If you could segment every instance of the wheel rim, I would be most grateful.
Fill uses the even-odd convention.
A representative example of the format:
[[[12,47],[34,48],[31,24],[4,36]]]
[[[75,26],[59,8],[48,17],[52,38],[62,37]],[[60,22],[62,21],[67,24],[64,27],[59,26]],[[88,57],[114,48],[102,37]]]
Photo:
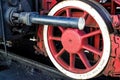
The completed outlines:
[[[99,14],[95,11],[97,10],[91,9],[89,5],[81,1],[64,1],[54,7],[50,12],[49,15],[59,16],[76,17],[82,17],[86,19],[86,28],[82,31],[81,31],[77,29],[65,28],[59,27],[57,28],[46,25],[45,24],[44,31],[44,42],[48,55],[55,66],[61,71],[65,74],[72,78],[77,79],[88,79],[94,77],[100,73],[105,67],[107,63],[110,54],[110,42],[109,33],[107,29],[107,26],[104,21]],[[94,11],[92,12],[93,11],[87,12],[85,12],[89,9]],[[108,45],[109,46],[108,49],[105,49],[106,45]],[[93,12],[97,14],[98,15],[93,15]],[[86,8],[82,7],[85,6],[88,8]],[[77,4],[82,4],[82,6],[80,5]],[[89,21],[92,19],[92,22]],[[102,25],[99,23],[102,22]],[[105,25],[104,26],[104,27],[101,26]],[[91,61],[92,59],[93,61],[93,62]],[[99,18],[100,20],[97,19]],[[89,57],[91,56],[92,58]],[[92,45],[91,43],[92,41]],[[108,54],[105,54],[106,53]]]

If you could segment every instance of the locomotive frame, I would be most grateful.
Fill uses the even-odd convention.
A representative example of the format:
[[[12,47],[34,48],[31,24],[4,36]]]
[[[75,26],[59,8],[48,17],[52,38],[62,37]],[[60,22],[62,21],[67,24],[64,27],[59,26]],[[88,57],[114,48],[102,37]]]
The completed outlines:
[[[58,69],[63,73],[68,76],[74,79],[87,79],[95,77],[99,75],[99,74],[103,74],[107,76],[118,77],[119,77],[120,73],[120,67],[119,69],[120,61],[119,55],[120,49],[120,34],[120,0],[61,0],[37,0],[33,1],[27,0],[1,0],[0,3],[0,12],[1,10],[0,17],[1,22],[0,25],[1,25],[0,29],[1,49],[4,49],[6,53],[7,52],[9,47],[11,47],[15,45],[19,45],[19,43],[15,43],[20,39],[21,39],[25,38],[32,41],[36,42],[36,45],[34,47],[37,52],[46,56],[48,56],[55,66]]]

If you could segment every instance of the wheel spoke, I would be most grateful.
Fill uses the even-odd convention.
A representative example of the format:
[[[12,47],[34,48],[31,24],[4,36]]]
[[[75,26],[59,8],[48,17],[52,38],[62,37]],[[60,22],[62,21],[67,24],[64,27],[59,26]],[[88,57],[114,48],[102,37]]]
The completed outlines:
[[[70,54],[70,67],[72,70],[75,66],[75,54]]]
[[[61,37],[57,37],[49,36],[49,40],[61,41]]]
[[[83,52],[79,52],[78,55],[81,60],[82,61],[84,65],[87,69],[91,67],[91,65],[85,54]]]
[[[94,43],[95,48],[99,49],[100,41],[100,35],[96,35],[94,39],[95,43],[95,45]]]
[[[92,46],[88,45],[84,45],[83,48],[91,52],[92,52],[97,55],[102,56],[102,51],[101,51],[98,49]]]
[[[96,31],[91,32],[82,36],[82,38],[87,38],[93,36],[94,36],[101,33],[101,31],[100,30],[96,30]]]
[[[55,57],[57,58],[61,56],[65,51],[65,49],[63,48],[59,51],[60,52],[56,54]]]
[[[59,27],[60,31],[63,33],[65,30],[63,27]]]
[[[71,17],[72,16],[71,11],[71,9],[67,8],[66,11],[66,15],[67,17]]]
[[[100,45],[101,41],[100,39],[100,35],[96,35],[94,39],[95,44],[94,45],[96,49],[100,49]],[[94,58],[97,62],[99,58],[99,56],[95,54],[94,57]]]
[[[85,19],[87,19],[88,15],[88,13],[86,12],[84,12],[82,17]]]

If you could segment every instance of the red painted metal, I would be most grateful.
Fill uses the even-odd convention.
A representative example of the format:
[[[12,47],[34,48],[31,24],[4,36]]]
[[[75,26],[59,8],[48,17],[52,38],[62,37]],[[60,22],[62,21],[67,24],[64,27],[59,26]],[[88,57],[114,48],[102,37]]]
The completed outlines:
[[[48,34],[49,34],[48,38],[49,44],[52,54],[56,60],[57,60],[60,65],[61,65],[67,70],[72,71],[70,72],[81,73],[88,72],[96,66],[100,59],[97,62],[95,65],[91,65],[88,58],[87,57],[85,53],[84,55],[84,49],[85,49],[92,52],[94,54],[99,56],[99,58],[102,56],[102,52],[100,50],[93,47],[87,43],[87,41],[88,43],[87,38],[101,33],[100,30],[95,31],[88,34],[86,34],[82,31],[81,31],[74,29],[68,29],[64,30],[63,34],[62,32],[62,37],[56,37],[52,34],[53,32],[53,27],[49,27]],[[81,59],[82,62],[85,67],[83,68],[85,69],[76,68],[75,65],[75,59],[76,61],[75,56],[77,55],[79,59]],[[69,52],[67,53],[69,56],[69,64],[61,58],[62,56],[62,55],[66,54],[65,51]],[[62,47],[58,52],[57,48],[58,49],[54,44],[54,41],[58,41],[62,43]],[[71,43],[73,44],[70,44]],[[67,59],[67,56],[66,57]]]
[[[120,29],[120,14],[118,15],[114,15],[110,16],[112,17],[112,24],[114,29]]]
[[[48,13],[49,11],[57,2],[56,0],[42,0],[42,6],[44,10],[43,9],[44,13]]]
[[[120,0],[111,0],[111,14],[113,27],[115,29],[120,29],[120,14],[116,14],[116,8],[119,7],[120,7]]]
[[[112,50],[110,58],[107,66],[104,72],[105,75],[109,75],[113,77],[119,77],[120,75],[120,36],[119,36],[112,34],[111,37],[112,46]]]
[[[41,25],[40,24],[38,29],[37,36],[37,44],[38,45],[34,46],[34,50],[35,49],[37,54],[41,54],[45,56],[47,56],[47,54],[44,47],[43,38],[43,26]]]
[[[57,35],[53,34],[55,28],[53,27],[49,27],[48,32],[49,36],[48,37],[48,41],[50,46],[51,52],[52,52],[54,57],[58,62],[60,64],[67,70],[77,73],[81,73],[88,72],[98,64],[92,65],[89,62],[89,60],[85,54],[83,54],[84,49],[93,53],[94,55],[94,60],[99,62],[100,58],[102,55],[101,51],[98,49],[103,46],[103,41],[101,45],[100,43],[101,39],[100,37],[100,33],[101,33],[96,22],[95,21],[88,13],[84,11],[80,13],[81,12],[71,12],[71,8],[74,8],[72,7],[62,9],[67,13],[62,14],[62,16],[73,17],[84,17],[86,20],[86,25],[89,25],[89,27],[92,27],[89,33],[86,33],[86,32],[74,29],[67,29],[60,27],[57,29],[59,33],[59,35]],[[120,63],[120,36],[112,34],[113,35],[110,35],[111,38],[112,50],[108,64],[106,68],[105,69],[104,73],[105,75],[116,76],[120,76],[120,67],[119,69]],[[110,12],[112,19],[113,28],[119,30],[120,30],[120,14],[116,14],[116,8],[120,6],[120,0],[110,0],[112,1],[102,4],[100,5],[102,5]],[[50,12],[48,11],[58,2],[55,0],[43,0],[43,6],[44,10],[42,10],[46,13]],[[43,41],[43,36],[42,31],[44,29],[39,28],[38,32],[38,36],[39,40],[37,44],[37,45],[40,50],[39,52],[45,52]],[[80,60],[81,58],[82,63],[84,66],[85,67],[84,70],[78,69],[75,66],[75,60],[76,55]],[[94,46],[92,46],[89,44],[88,43],[88,38],[94,35],[94,41],[97,43],[94,43]],[[66,54],[70,56],[68,56],[69,62],[64,61],[64,59],[60,57],[65,54],[66,56]],[[58,11],[55,15],[59,16],[62,12],[63,11]],[[56,41],[57,42],[59,43],[56,45],[54,45]],[[60,47],[60,48],[58,47],[59,45]],[[100,0],[95,0],[98,1]],[[94,26],[94,30],[93,28]],[[71,43],[73,44],[70,44]]]
[[[72,9],[76,9],[78,8],[70,7],[66,7],[56,13],[55,16],[59,16],[59,15],[63,16],[72,17],[79,17],[81,16],[85,18],[86,20],[86,25],[91,26],[89,27],[95,28],[95,27],[98,29],[94,30],[91,29],[90,33],[86,33],[85,31],[81,31],[77,29],[74,29],[58,27],[56,30],[56,28],[52,27],[49,26],[48,31],[48,42],[50,50],[53,56],[59,64],[67,70],[68,70],[75,73],[83,73],[88,72],[93,69],[97,66],[97,63],[99,63],[100,59],[102,56],[102,51],[99,50],[99,48],[95,48],[99,46],[99,44],[96,44],[96,47],[93,46],[88,43],[88,38],[94,36],[96,36],[97,38],[96,40],[100,41],[100,38],[96,35],[99,35],[100,36],[101,32],[98,28],[98,26],[94,19],[86,12],[85,11],[81,12],[81,9],[77,9],[79,10],[77,11],[72,12]],[[89,52],[91,52],[92,53],[88,55],[95,55],[99,56],[95,58],[97,58],[95,63],[94,64],[94,65],[90,63],[90,61],[87,56],[87,54],[85,54],[85,50]],[[78,57],[77,59],[82,62],[78,63],[79,64],[83,64],[83,66],[81,67],[76,67],[76,58],[74,57]],[[70,59],[68,61],[68,62],[65,60],[64,59],[63,55],[66,55],[66,59]],[[67,12],[63,14],[64,11],[66,11]],[[58,30],[57,31],[57,33],[54,31]],[[57,35],[55,34],[59,34]],[[56,46],[55,44],[56,42]]]
[[[82,38],[82,37],[85,33],[82,31],[75,29],[67,29],[67,31],[66,29],[62,35],[61,40],[61,41],[64,48],[66,50],[70,53],[76,53],[82,49],[82,46],[87,44],[87,40]]]
[[[120,0],[112,0],[118,5],[120,5]]]

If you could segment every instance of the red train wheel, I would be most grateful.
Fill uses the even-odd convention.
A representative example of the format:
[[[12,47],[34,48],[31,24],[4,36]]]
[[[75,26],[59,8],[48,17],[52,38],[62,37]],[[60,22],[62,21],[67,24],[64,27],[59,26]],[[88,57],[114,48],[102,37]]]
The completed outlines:
[[[109,25],[105,24],[111,22],[108,20],[110,20],[108,16],[106,16],[106,11],[98,5],[96,7],[96,4],[90,1],[86,0],[77,1],[70,0],[68,1],[64,1],[56,5],[49,13],[49,15],[53,16],[57,16],[76,17],[82,17],[84,18],[86,22],[85,29],[83,30],[75,29],[71,28],[67,28],[59,27],[61,26],[56,27],[45,25],[43,35],[44,33],[44,42],[47,53],[54,65],[62,72],[68,76],[75,79],[88,79],[96,76],[102,72],[100,71],[103,71],[109,59],[110,53],[110,47],[111,49],[110,42],[109,31],[108,29]],[[98,12],[98,8],[102,13],[102,16],[100,12]]]

